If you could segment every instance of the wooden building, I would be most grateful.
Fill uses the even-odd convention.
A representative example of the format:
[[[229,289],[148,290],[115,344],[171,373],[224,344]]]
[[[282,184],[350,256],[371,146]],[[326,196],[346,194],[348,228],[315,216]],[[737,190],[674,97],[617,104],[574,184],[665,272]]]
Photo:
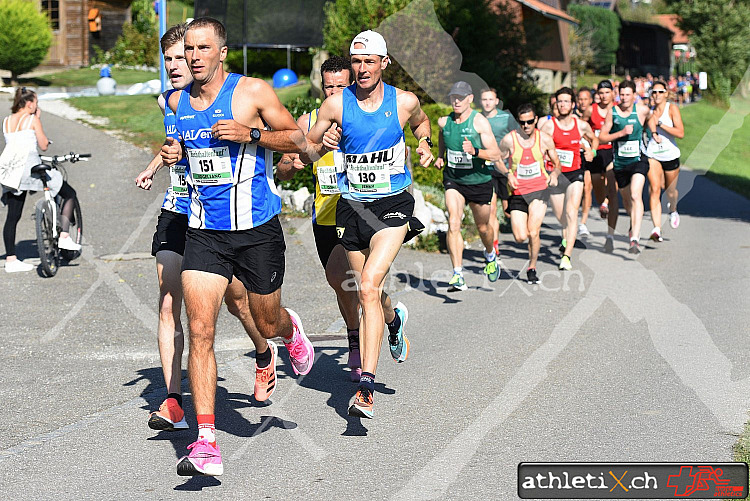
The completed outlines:
[[[564,11],[571,0],[494,0],[493,4],[496,9],[509,9],[513,11],[518,21],[524,26],[527,33],[533,32],[535,37],[544,42],[538,53],[538,59],[529,61],[533,74],[537,79],[537,86],[544,92],[551,93],[563,86],[570,85],[569,29],[578,24],[576,20]]]
[[[133,0],[37,0],[40,10],[48,15],[53,32],[53,40],[45,64],[49,66],[69,66],[74,67],[87,66],[94,54],[94,45],[106,51],[112,48],[122,31],[122,25],[131,20],[130,4]]]

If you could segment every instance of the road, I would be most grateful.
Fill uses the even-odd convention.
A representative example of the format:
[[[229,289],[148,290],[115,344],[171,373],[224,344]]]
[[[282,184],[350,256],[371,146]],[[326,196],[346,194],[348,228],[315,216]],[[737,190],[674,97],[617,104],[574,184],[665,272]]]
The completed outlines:
[[[71,165],[68,179],[78,192],[84,212],[84,256],[49,280],[32,273],[1,274],[0,319],[3,341],[0,357],[0,468],[0,490],[6,499],[182,499],[188,490],[213,499],[516,499],[517,464],[523,461],[729,461],[750,407],[750,303],[747,292],[750,249],[750,201],[685,170],[680,178],[682,224],[678,230],[664,229],[664,243],[649,244],[636,260],[626,253],[626,238],[619,235],[613,256],[601,252],[606,224],[592,214],[590,242],[573,253],[574,271],[563,275],[556,270],[559,227],[549,216],[544,223],[539,287],[515,279],[525,265],[525,248],[504,235],[501,254],[505,269],[498,283],[483,282],[479,250],[466,251],[469,291],[448,295],[449,257],[402,249],[386,289],[409,307],[408,333],[412,350],[408,362],[396,366],[384,348],[378,373],[374,420],[359,421],[345,414],[355,387],[346,374],[346,339],[333,294],[327,286],[316,256],[308,219],[283,220],[288,248],[283,303],[298,311],[316,348],[316,365],[307,377],[295,377],[282,347],[278,389],[269,405],[252,400],[253,349],[237,321],[225,311],[220,314],[216,346],[220,380],[217,396],[217,428],[226,471],[222,477],[182,478],[175,474],[175,462],[195,436],[195,419],[188,394],[185,403],[192,431],[156,434],[146,426],[148,414],[165,397],[156,344],[157,284],[150,244],[167,178],[162,175],[150,193],[136,189],[132,181],[150,155],[109,134],[45,113],[42,122],[54,143],[51,153],[92,152],[92,162]],[[37,257],[31,212],[38,195],[29,198],[18,232],[20,258]],[[626,233],[628,220],[623,216],[618,229]]]

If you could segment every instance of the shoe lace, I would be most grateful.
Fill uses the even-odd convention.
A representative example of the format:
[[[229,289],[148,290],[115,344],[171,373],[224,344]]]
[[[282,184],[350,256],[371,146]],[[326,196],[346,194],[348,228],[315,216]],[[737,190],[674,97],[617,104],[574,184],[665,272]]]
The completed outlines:
[[[307,354],[302,337],[295,324],[294,328],[295,332],[295,342],[288,346],[288,349],[291,357],[297,360],[301,360],[305,358]]]
[[[359,392],[358,400],[368,404],[371,404],[373,399],[372,398],[372,393],[369,389],[364,387],[360,387],[358,394]]]
[[[191,450],[196,447],[201,446],[208,446],[209,442],[205,439],[199,439],[192,443],[187,446],[187,450]]]

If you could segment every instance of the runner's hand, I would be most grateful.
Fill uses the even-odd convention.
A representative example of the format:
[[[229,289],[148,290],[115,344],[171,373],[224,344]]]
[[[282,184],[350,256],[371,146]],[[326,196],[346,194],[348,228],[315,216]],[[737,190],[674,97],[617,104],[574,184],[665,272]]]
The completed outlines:
[[[633,133],[634,127],[632,124],[627,124],[623,129],[625,135],[629,135]]]
[[[241,143],[246,143],[250,141],[250,132],[251,128],[241,124],[233,120],[218,120],[212,127],[212,134],[215,139]]]
[[[443,158],[439,158],[435,160],[435,167],[438,169],[442,169],[444,166],[444,160]]]
[[[419,164],[423,167],[428,167],[435,160],[430,148],[417,147],[416,151],[420,158]]]
[[[589,149],[590,150],[584,150],[584,159],[588,162],[592,162],[594,158],[593,151]]]
[[[508,180],[508,183],[511,189],[514,190],[518,188],[518,181],[516,177],[513,172],[509,171],[507,176]]]
[[[661,144],[662,140],[662,139],[661,135],[657,132],[656,132],[651,135],[657,144]]]
[[[298,154],[284,154],[277,164],[280,166],[284,166],[285,168],[289,168],[295,172],[304,169],[305,165],[300,159]]]
[[[167,137],[161,149],[161,155],[163,164],[168,166],[175,165],[180,159],[181,148],[179,142],[172,137]]]
[[[338,144],[341,138],[341,134],[342,130],[338,125],[334,123],[325,133],[323,137],[323,145],[326,149],[330,151],[339,149]]]
[[[552,187],[556,187],[558,184],[558,178],[559,174],[556,172],[554,172],[550,174],[548,182],[548,186]]]
[[[135,180],[135,184],[140,188],[146,190],[150,190],[153,182],[153,177],[154,173],[151,169],[147,168],[139,174]]]
[[[463,151],[468,154],[472,154],[473,155],[475,151],[475,149],[473,145],[470,140],[466,137],[464,137],[464,140],[462,144]]]

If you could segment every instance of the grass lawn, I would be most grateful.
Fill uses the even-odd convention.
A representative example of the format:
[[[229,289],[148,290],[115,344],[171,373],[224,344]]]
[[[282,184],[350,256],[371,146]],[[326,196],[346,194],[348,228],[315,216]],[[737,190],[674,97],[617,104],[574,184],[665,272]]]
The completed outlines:
[[[79,69],[73,69],[47,75],[31,78],[20,78],[20,85],[50,86],[63,87],[86,86],[95,86],[99,78],[99,69],[81,68]],[[124,69],[112,69],[113,77],[118,84],[129,85],[159,78],[159,74],[154,72]]]
[[[706,177],[719,184],[739,193],[750,199],[750,164],[747,160],[750,156],[750,115],[745,118],[743,125],[734,132],[730,142],[719,154],[712,165],[691,165],[693,167],[707,170]],[[727,111],[706,101],[702,101],[685,107],[681,110],[685,127],[685,139],[677,141],[681,151],[681,161],[685,163],[695,148],[712,125],[718,123]]]
[[[157,104],[156,96],[109,96],[69,98],[68,102],[73,106],[87,112],[92,115],[109,119],[109,123],[105,126],[96,126],[104,129],[121,131],[125,133],[124,138],[135,145],[148,148],[156,151],[163,142],[164,138],[163,118]],[[311,85],[307,82],[293,87],[280,89],[276,92],[283,103],[302,95],[306,95]]]
[[[584,75],[577,75],[577,88],[586,87],[595,89],[599,82],[606,79],[610,79],[610,75],[586,74]],[[616,79],[622,81],[625,77],[616,76]]]

